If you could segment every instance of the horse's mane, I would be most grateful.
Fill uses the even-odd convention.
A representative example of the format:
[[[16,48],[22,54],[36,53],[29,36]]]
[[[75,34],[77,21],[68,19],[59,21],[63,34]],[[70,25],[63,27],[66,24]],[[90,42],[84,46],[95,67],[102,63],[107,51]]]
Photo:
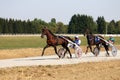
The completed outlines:
[[[53,35],[55,37],[59,37],[63,39],[61,36],[57,36],[54,34],[48,29],[47,29],[51,35]],[[67,36],[62,36],[64,37],[73,42],[74,42],[71,38]]]
[[[49,33],[56,37],[56,35],[55,35],[49,30],[47,31],[51,32]]]

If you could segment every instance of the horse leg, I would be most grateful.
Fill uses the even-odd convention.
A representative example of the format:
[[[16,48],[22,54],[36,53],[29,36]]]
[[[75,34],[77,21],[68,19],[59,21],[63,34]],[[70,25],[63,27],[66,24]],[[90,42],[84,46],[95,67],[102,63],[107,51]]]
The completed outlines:
[[[66,47],[66,52],[64,53],[64,57],[67,51],[68,51],[71,59],[72,57],[71,53],[68,47]]]
[[[67,52],[67,50],[66,50],[63,55],[62,58],[64,58]]]
[[[43,50],[41,56],[45,55],[44,54],[45,49],[49,47],[49,45],[46,45]]]
[[[110,56],[108,50],[109,50],[108,45],[105,44],[103,45],[107,53],[106,57],[107,55],[107,57]]]
[[[95,54],[92,50],[92,46],[89,46],[91,52],[95,55]]]
[[[94,54],[93,50],[92,52],[92,47],[89,45],[88,44],[87,49],[85,54],[87,54],[88,50],[89,47],[90,49],[90,51]]]
[[[60,59],[60,55],[58,55],[56,46],[53,46],[56,54],[57,54]]]
[[[87,48],[85,54],[87,54],[89,46],[87,46]]]
[[[100,47],[99,44],[97,45],[96,46],[98,50],[99,51],[100,51]],[[98,53],[99,54],[94,53],[95,56],[98,56],[100,54]]]
[[[65,47],[66,51],[64,53],[63,57],[64,59],[66,52],[67,54],[67,50],[68,51],[71,59],[72,57],[71,53],[68,47],[63,45],[62,45],[64,49]]]

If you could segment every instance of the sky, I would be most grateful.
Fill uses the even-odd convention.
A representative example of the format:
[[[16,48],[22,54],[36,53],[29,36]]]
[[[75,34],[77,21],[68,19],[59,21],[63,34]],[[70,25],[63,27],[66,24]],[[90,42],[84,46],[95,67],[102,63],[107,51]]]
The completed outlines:
[[[28,20],[28,19],[33,20],[35,18],[37,18],[45,21],[46,22],[50,22],[52,18],[55,18],[57,22],[63,22],[64,24],[68,24],[71,18],[74,14],[86,15],[94,17],[93,18],[95,22],[99,16],[104,16],[105,20],[109,22],[109,21],[113,20],[117,21],[120,20],[120,0],[0,0],[0,17],[3,18],[11,18],[15,19]]]

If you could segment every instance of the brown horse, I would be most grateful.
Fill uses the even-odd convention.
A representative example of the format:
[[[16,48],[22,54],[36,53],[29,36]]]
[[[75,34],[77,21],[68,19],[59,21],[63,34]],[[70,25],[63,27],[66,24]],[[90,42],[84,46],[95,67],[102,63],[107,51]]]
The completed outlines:
[[[96,54],[92,51],[92,46],[96,45],[97,48],[98,48],[99,51],[100,51],[100,44],[103,45],[107,53],[107,55],[106,56],[109,56],[108,50],[109,50],[109,46],[107,45],[106,42],[101,39],[105,39],[101,36],[100,35],[95,36],[95,35],[92,34],[90,31],[90,30],[87,29],[84,34],[84,36],[86,36],[87,39],[87,43],[88,43],[87,49],[85,54],[87,54],[88,51],[88,48],[90,48],[90,50],[95,56],[98,56],[98,54]],[[96,42],[97,37],[99,40],[98,42]],[[101,37],[99,38],[99,37]],[[100,38],[102,38],[100,39]]]
[[[68,42],[68,41],[63,38],[63,37],[54,35],[51,31],[46,28],[44,28],[42,29],[41,38],[42,36],[42,39],[45,34],[47,38],[47,44],[44,48],[42,52],[42,55],[41,56],[45,55],[44,54],[45,49],[51,46],[54,47],[55,52],[58,56],[60,59],[61,56],[57,53],[57,49],[56,46],[58,45],[62,45],[62,47],[66,49],[66,50],[63,57],[61,58],[63,58],[68,50],[70,57],[71,59],[72,57],[71,52],[70,51],[68,47],[67,48]],[[66,38],[72,41],[72,39],[68,37],[65,37]]]

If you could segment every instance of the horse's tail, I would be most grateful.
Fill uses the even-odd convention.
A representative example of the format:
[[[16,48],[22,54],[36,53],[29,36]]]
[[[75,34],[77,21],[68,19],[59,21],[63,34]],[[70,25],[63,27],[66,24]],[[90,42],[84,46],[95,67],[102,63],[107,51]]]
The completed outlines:
[[[99,36],[100,40],[102,40],[102,44],[106,45],[108,48],[109,45],[108,44],[109,42],[108,41],[104,39],[105,38],[100,35]]]
[[[69,42],[70,41],[74,43],[73,39],[67,36],[58,36],[68,41]]]
[[[104,39],[104,37],[100,35],[97,36],[101,38]]]
[[[64,37],[73,42],[74,42],[73,39],[67,36]]]

